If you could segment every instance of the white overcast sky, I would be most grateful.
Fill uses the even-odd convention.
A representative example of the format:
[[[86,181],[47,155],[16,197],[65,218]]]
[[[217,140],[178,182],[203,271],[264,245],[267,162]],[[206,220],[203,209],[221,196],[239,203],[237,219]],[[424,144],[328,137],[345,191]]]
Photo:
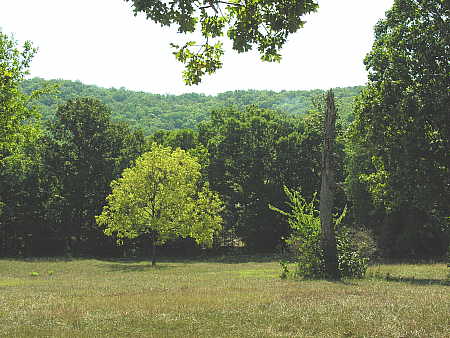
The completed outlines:
[[[0,0],[0,27],[4,33],[11,34],[21,43],[30,39],[39,50],[31,65],[31,76],[53,79],[79,80],[86,84],[93,84],[103,87],[120,87],[154,93],[175,94],[190,92],[213,94],[230,90],[244,89],[296,90],[364,85],[368,79],[363,63],[364,56],[369,52],[373,42],[373,26],[393,4],[393,0],[319,0],[320,7],[317,13],[306,17],[307,23],[304,28],[291,37],[282,51],[283,58],[281,63],[262,63],[256,53],[238,54],[228,48],[224,60],[224,67],[214,75],[205,77],[200,85],[191,87],[183,85],[181,73],[184,67],[175,60],[168,42],[183,42],[186,37],[176,34],[174,29],[163,28],[147,20],[142,16],[134,17],[129,3],[121,0]]]

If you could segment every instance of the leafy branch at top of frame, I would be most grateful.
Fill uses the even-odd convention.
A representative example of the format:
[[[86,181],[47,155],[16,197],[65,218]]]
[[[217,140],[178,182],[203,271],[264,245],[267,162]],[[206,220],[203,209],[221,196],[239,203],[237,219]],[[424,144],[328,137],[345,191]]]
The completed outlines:
[[[303,15],[316,11],[319,5],[313,0],[236,0],[220,1],[212,0],[198,1],[178,0],[164,1],[124,0],[132,2],[135,15],[139,13],[144,13],[148,19],[165,26],[178,26],[178,33],[187,34],[197,32],[205,39],[198,51],[192,49],[197,43],[190,41],[181,47],[173,44],[175,58],[186,65],[183,75],[184,81],[189,85],[200,83],[203,75],[213,73],[218,69],[222,67],[223,45],[219,38],[228,38],[232,43],[232,48],[240,53],[249,51],[256,47],[263,61],[274,62],[279,62],[281,58],[280,50],[287,41],[288,36],[303,27],[305,23],[302,19]],[[217,39],[211,43],[210,39]]]

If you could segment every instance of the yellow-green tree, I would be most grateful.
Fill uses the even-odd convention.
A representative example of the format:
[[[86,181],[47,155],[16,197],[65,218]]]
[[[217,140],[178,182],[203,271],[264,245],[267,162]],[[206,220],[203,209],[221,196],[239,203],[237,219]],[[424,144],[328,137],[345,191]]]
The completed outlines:
[[[96,217],[97,223],[101,226],[106,226],[104,231],[106,235],[115,234],[119,240],[123,238],[133,238],[143,235],[149,236],[152,243],[152,265],[155,265],[155,247],[164,243],[171,238],[180,237],[191,237],[201,244],[211,245],[214,233],[221,229],[222,219],[220,215],[223,208],[223,204],[217,193],[210,190],[207,185],[200,185],[200,165],[196,159],[181,149],[172,150],[163,146],[153,145],[152,150],[144,154],[136,160],[136,164],[132,167],[124,170],[122,177],[112,182],[112,192],[107,198],[107,204],[104,208],[102,214]]]

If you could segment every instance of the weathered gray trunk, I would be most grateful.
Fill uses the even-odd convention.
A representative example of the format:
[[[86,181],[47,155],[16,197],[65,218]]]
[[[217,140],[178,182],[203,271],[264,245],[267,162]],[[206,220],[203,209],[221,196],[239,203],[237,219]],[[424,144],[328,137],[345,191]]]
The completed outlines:
[[[340,278],[335,234],[332,214],[334,205],[335,177],[334,152],[335,136],[336,109],[334,99],[334,93],[329,89],[326,98],[326,106],[324,126],[324,137],[322,157],[322,174],[320,197],[320,216],[322,235],[322,248],[324,253],[325,267],[326,273],[329,278],[338,279]]]

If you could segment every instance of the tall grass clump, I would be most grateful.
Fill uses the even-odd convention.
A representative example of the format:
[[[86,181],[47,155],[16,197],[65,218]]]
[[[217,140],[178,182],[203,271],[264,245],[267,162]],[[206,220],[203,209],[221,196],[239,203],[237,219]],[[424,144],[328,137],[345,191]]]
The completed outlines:
[[[319,213],[316,207],[317,203],[316,194],[313,196],[312,200],[308,202],[298,191],[292,191],[285,187],[283,188],[288,198],[287,204],[290,208],[289,212],[284,211],[275,207],[268,206],[273,210],[287,217],[292,233],[284,242],[288,245],[291,261],[295,261],[296,269],[293,273],[296,277],[311,278],[326,278],[325,265],[323,252],[321,242],[321,227]],[[362,278],[367,271],[369,258],[374,250],[374,242],[368,233],[354,230],[340,225],[346,213],[346,208],[343,212],[335,221],[335,226],[339,268],[342,277]],[[287,262],[282,262],[282,277],[286,277],[289,274]]]

